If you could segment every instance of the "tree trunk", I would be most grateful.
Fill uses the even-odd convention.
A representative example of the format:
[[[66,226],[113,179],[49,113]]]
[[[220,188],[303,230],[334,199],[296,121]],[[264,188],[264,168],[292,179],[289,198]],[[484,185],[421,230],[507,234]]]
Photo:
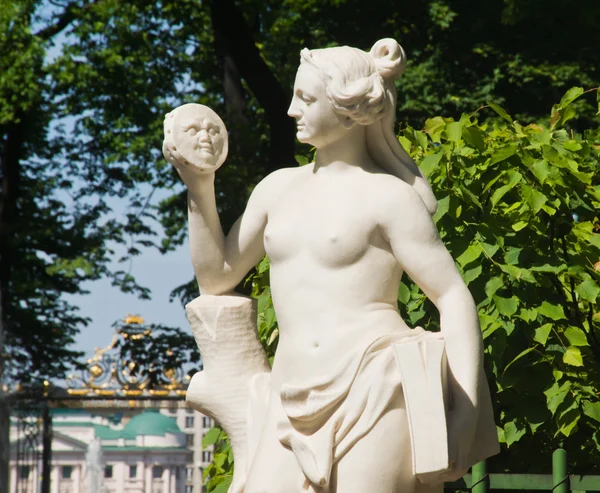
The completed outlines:
[[[270,151],[266,171],[270,172],[282,167],[295,165],[295,125],[292,119],[286,115],[289,103],[287,95],[270,69],[261,56],[248,26],[241,11],[237,6],[234,0],[214,0],[210,3],[212,24],[215,35],[215,41],[220,45],[218,49],[229,55],[235,67],[265,111],[270,131]]]
[[[3,388],[8,382],[5,372],[6,364],[5,358],[7,333],[7,308],[10,296],[9,287],[12,242],[11,235],[15,223],[17,199],[20,179],[19,166],[21,156],[24,130],[23,115],[19,114],[15,120],[20,123],[11,124],[0,132],[3,138],[0,149],[0,492],[9,491],[9,462],[10,456],[9,443],[10,411],[7,392]]]

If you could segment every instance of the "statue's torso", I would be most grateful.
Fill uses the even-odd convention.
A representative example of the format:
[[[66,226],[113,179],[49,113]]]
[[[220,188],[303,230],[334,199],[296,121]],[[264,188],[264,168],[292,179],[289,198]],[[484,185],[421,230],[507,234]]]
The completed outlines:
[[[271,261],[271,288],[280,330],[280,340],[274,370],[275,377],[280,374],[285,380],[325,373],[334,360],[356,349],[357,344],[369,337],[407,328],[397,312],[397,294],[402,272],[379,225],[382,180],[396,178],[369,173],[358,169],[333,176],[316,176],[308,166],[296,171],[275,195],[270,207],[264,237],[265,249]]]

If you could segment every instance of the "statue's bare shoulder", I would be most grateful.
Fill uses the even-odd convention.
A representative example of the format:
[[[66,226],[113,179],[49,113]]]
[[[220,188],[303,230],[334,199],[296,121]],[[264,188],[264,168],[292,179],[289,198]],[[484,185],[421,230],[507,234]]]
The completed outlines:
[[[256,186],[252,194],[252,200],[260,203],[267,213],[273,205],[278,203],[279,199],[290,187],[295,179],[306,172],[308,165],[301,167],[289,167],[277,169],[262,179]]]
[[[374,207],[378,224],[387,232],[394,231],[394,236],[402,234],[418,237],[423,235],[428,238],[438,235],[430,213],[418,192],[411,186],[402,180],[387,174],[374,174],[371,180],[376,199]]]

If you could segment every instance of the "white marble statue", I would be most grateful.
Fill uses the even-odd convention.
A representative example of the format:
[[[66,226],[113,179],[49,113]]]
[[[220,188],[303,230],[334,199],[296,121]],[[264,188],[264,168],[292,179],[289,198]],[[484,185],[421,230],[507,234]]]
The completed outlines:
[[[226,127],[215,113],[202,105],[185,105],[166,115],[164,153],[187,186],[191,256],[201,295],[187,306],[188,317],[205,362],[205,370],[192,379],[187,398],[191,405],[219,420],[231,437],[236,466],[230,493],[282,493],[321,492],[344,493],[386,493],[440,490],[443,482],[460,478],[471,465],[499,450],[487,386],[482,368],[482,341],[474,301],[437,233],[432,217],[438,205],[426,179],[400,145],[393,131],[396,99],[394,81],[405,68],[405,53],[395,40],[383,38],[368,52],[349,47],[303,50],[288,114],[297,121],[297,139],[317,148],[315,163],[300,167],[279,169],[262,180],[255,188],[242,215],[226,237],[222,231],[215,201],[214,172],[227,156]],[[278,349],[271,370],[256,336],[256,321],[252,301],[232,291],[265,254],[269,255],[271,290],[280,330]],[[406,326],[397,309],[398,287],[405,271],[440,310],[442,332],[434,333]]]

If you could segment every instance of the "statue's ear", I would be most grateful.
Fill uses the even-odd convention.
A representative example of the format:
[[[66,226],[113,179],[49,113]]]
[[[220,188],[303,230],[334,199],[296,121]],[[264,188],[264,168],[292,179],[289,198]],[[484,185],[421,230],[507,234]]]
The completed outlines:
[[[347,130],[348,129],[352,128],[355,124],[356,123],[353,119],[348,116],[346,116],[343,121],[344,126]]]

